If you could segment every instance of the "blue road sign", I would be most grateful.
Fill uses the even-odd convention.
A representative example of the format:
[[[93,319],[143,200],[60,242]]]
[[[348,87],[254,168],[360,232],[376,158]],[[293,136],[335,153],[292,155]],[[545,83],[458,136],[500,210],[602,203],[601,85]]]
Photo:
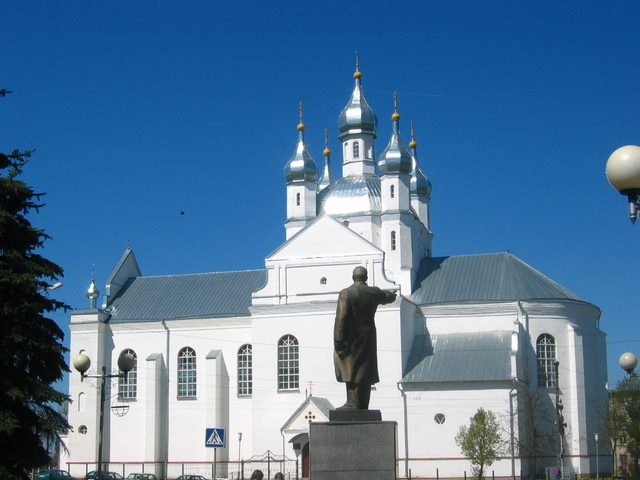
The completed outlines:
[[[206,430],[205,447],[223,448],[225,445],[225,429],[221,428],[207,428]]]

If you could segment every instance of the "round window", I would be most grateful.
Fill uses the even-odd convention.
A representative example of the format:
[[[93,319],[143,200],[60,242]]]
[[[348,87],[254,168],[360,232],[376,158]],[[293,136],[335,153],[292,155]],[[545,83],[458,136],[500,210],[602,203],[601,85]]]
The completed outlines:
[[[439,413],[434,416],[434,420],[437,424],[441,424],[445,423],[446,418],[444,414],[440,413]]]

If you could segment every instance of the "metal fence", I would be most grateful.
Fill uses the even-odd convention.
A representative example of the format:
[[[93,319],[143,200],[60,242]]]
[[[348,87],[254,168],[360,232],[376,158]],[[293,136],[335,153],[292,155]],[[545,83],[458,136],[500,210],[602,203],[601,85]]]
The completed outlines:
[[[103,471],[110,471],[118,473],[125,478],[131,473],[154,473],[158,479],[175,479],[182,475],[200,475],[208,479],[248,480],[254,470],[262,470],[265,480],[271,480],[277,472],[283,473],[285,480],[299,480],[302,474],[298,461],[268,451],[264,454],[252,457],[243,461],[194,462],[104,462]],[[66,465],[68,471],[75,477],[82,477],[89,472],[97,469],[97,463],[72,462]]]

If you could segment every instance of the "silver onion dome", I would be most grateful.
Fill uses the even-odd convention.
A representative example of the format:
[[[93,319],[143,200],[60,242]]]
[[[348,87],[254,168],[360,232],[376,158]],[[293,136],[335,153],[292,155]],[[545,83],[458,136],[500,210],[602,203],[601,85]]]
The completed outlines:
[[[89,288],[86,293],[86,295],[89,300],[89,307],[92,308],[96,308],[96,301],[99,296],[99,291],[96,286],[95,281],[96,280],[92,279],[91,284]]]
[[[395,173],[411,173],[413,161],[411,155],[408,151],[403,142],[399,130],[399,122],[400,116],[397,111],[392,114],[393,128],[390,141],[386,148],[379,157],[378,164],[380,170],[382,174]],[[396,96],[396,110],[397,108],[397,94]]]
[[[338,126],[340,133],[339,138],[341,139],[348,135],[365,133],[372,134],[376,139],[377,122],[377,118],[373,110],[367,102],[362,89],[361,82],[361,73],[357,68],[354,74],[355,84],[350,100],[338,117]]]
[[[321,191],[318,197],[318,210],[319,214],[325,213],[331,216],[337,216],[361,214],[381,214],[381,186],[379,177],[373,174],[364,174],[362,175],[352,175],[343,178]]]
[[[303,123],[298,124],[299,137],[296,151],[285,167],[284,174],[286,180],[288,184],[295,182],[314,181],[316,180],[318,170],[315,162],[307,150],[304,138],[304,131],[305,127]]]
[[[419,165],[417,154],[417,143],[413,138],[413,121],[412,124],[412,139],[408,146],[411,148],[412,164],[412,174],[410,182],[410,193],[420,196],[430,197],[432,190],[432,185],[428,178],[422,171]]]
[[[318,180],[317,185],[317,191],[319,192],[323,190],[327,187],[335,183],[336,181],[331,169],[330,162],[330,157],[331,151],[328,147],[328,132],[325,128],[325,148],[323,153],[325,160],[324,168]]]
[[[86,293],[87,298],[91,299],[95,299],[99,297],[99,291],[96,286],[95,281],[93,278],[90,286]]]

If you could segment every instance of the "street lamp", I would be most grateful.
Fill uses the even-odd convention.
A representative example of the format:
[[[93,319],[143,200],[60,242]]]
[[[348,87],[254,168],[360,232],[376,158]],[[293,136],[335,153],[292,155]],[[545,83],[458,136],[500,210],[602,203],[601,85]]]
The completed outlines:
[[[564,421],[562,400],[560,399],[559,374],[559,361],[554,361],[555,381],[555,400],[556,418],[555,422],[558,436],[557,441],[557,465],[561,477],[564,478],[563,465],[563,459],[564,451],[563,440],[566,424]]]
[[[612,153],[607,162],[606,167],[606,175],[611,185],[623,195],[627,196],[629,203],[629,210],[631,222],[635,223],[637,216],[637,211],[640,206],[640,147],[632,145],[628,145],[619,148]]]
[[[599,447],[598,443],[599,439],[599,434],[595,432],[595,436],[596,456],[596,480],[599,480]]]
[[[102,366],[102,373],[99,375],[90,375],[86,374],[91,365],[91,361],[89,357],[81,352],[73,361],[73,366],[81,375],[81,382],[86,378],[95,378],[100,380],[99,386],[100,394],[99,440],[98,451],[98,463],[97,468],[98,472],[102,472],[103,460],[103,441],[104,431],[103,432],[104,421],[105,385],[107,379],[116,378],[126,378],[128,372],[134,368],[135,360],[133,356],[129,354],[121,354],[118,359],[118,367],[124,373],[112,374],[107,374],[106,366]]]
[[[241,457],[241,450],[242,432],[238,432],[238,440],[239,444],[238,449],[239,453],[238,454],[239,474],[239,478],[243,478],[243,468]]]
[[[634,378],[640,376],[639,374],[635,373],[635,369],[638,364],[638,359],[636,355],[632,353],[628,352],[621,355],[619,362],[620,366],[625,370],[630,377]]]

